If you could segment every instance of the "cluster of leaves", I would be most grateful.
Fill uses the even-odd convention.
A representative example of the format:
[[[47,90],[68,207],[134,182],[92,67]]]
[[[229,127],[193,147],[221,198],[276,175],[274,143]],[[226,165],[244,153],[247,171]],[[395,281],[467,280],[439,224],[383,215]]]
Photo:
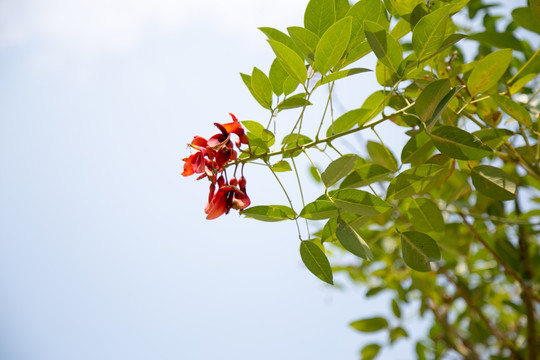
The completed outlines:
[[[540,274],[532,265],[540,263],[538,234],[539,230],[540,152],[537,98],[540,51],[516,36],[518,31],[533,36],[540,32],[540,6],[534,0],[529,7],[514,9],[505,31],[498,30],[504,19],[490,14],[494,7],[479,0],[361,0],[352,5],[346,0],[310,0],[306,8],[303,27],[288,27],[287,33],[271,28],[261,28],[276,56],[267,74],[258,68],[241,77],[256,101],[271,114],[266,127],[255,121],[244,121],[253,152],[239,156],[242,163],[264,161],[284,190],[289,205],[254,206],[243,211],[244,216],[264,221],[305,220],[323,228],[303,239],[298,225],[301,257],[308,270],[323,281],[333,285],[333,272],[340,271],[368,287],[368,297],[384,291],[393,293],[391,308],[394,319],[377,317],[355,321],[350,326],[362,332],[389,330],[389,343],[408,337],[400,307],[418,300],[420,316],[430,312],[434,321],[425,339],[417,343],[417,358],[440,358],[456,353],[465,358],[536,358],[540,342],[537,338]],[[366,98],[362,105],[334,119],[329,109],[336,81],[368,71],[353,64],[372,52],[378,59],[373,73],[382,88]],[[305,156],[324,192],[313,201],[296,210],[277,173],[296,170],[295,157]],[[325,88],[329,94],[316,134],[304,134],[301,126],[314,118],[305,114],[313,92]],[[375,132],[380,142],[367,142],[365,153],[343,154],[338,149],[339,138],[367,130]],[[402,129],[407,141],[397,159],[375,130],[382,122],[391,122]],[[275,120],[281,111],[299,109],[299,118],[277,147],[275,140]],[[331,266],[326,254],[339,249],[359,257],[357,263]],[[462,19],[483,17],[483,31],[474,33],[455,24],[458,12]],[[311,159],[310,152],[331,151],[340,155],[320,170]],[[380,344],[370,344],[362,350],[363,358],[374,358],[380,350]],[[456,43],[467,38],[469,49],[466,55]]]

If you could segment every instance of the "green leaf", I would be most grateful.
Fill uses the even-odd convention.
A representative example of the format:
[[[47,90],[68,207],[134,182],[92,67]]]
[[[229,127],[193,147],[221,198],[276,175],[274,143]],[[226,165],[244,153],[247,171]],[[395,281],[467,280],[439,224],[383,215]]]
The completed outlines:
[[[445,228],[443,217],[439,208],[432,200],[422,197],[418,198],[412,198],[408,210],[408,216],[415,230],[426,232],[443,232]]]
[[[490,89],[496,86],[500,78],[501,78],[508,67],[512,59],[512,49],[501,49],[486,56],[486,57],[479,61],[472,71],[467,82],[468,89],[472,97],[485,92]]]
[[[398,327],[390,329],[389,334],[390,339],[390,343],[392,344],[402,337],[408,337],[408,332],[407,334],[406,330],[399,326]]]
[[[369,261],[373,260],[373,256],[371,251],[368,245],[352,227],[348,224],[339,216],[337,220],[336,231],[336,236],[341,245],[348,251],[357,256]]]
[[[329,284],[333,285],[333,276],[329,261],[323,251],[316,244],[311,241],[301,241],[300,248],[300,254],[303,262],[309,271],[319,278],[321,280]]]
[[[507,48],[513,49],[519,51],[524,51],[523,47],[520,41],[514,36],[512,32],[505,32],[501,33],[494,31],[489,30],[482,32],[469,35],[470,40],[476,41],[485,46],[491,47],[502,48],[502,49]]]
[[[304,27],[307,29],[320,36],[334,23],[336,19],[336,15],[335,4],[334,0],[310,0],[306,8],[304,15]]]
[[[364,22],[368,20],[378,24],[388,30],[389,24],[384,6],[380,0],[360,0],[351,7],[346,16],[351,16],[353,20],[350,45],[350,49],[357,47],[365,40],[364,27]]]
[[[430,120],[429,119],[430,122],[428,127],[428,131],[431,131],[431,129],[435,124],[435,123],[438,118],[446,108],[452,99],[459,91],[465,87],[466,86],[460,85],[459,85],[450,90],[450,92],[440,101],[435,110]]]
[[[307,61],[312,64],[314,60],[315,52],[316,47],[319,42],[319,36],[311,31],[302,27],[288,27],[287,30],[291,37],[298,47]]]
[[[411,24],[404,19],[402,17],[395,25],[391,30],[390,33],[397,41],[406,35],[411,31]]]
[[[435,129],[429,134],[434,144],[441,153],[452,158],[464,160],[478,160],[483,158],[492,154],[492,149],[482,143],[480,139],[464,130],[455,127],[447,126],[442,126]]]
[[[272,166],[272,170],[275,172],[283,172],[292,171],[290,164],[286,161],[284,160],[280,160],[282,161],[279,161],[273,165]]]
[[[389,327],[388,321],[382,317],[374,317],[372,318],[368,318],[355,321],[350,324],[355,330],[363,332],[376,332],[385,329]]]
[[[302,58],[303,55],[296,43],[288,35],[284,33],[279,30],[269,27],[262,27],[258,28],[268,37],[268,39],[277,41],[283,44],[292,50]]]
[[[307,70],[304,63],[303,59],[294,51],[285,45],[280,42],[273,40],[268,40],[268,41],[284,69],[289,75],[300,83],[304,84],[307,78]]]
[[[278,103],[277,109],[280,111],[288,109],[298,108],[308,106],[313,104],[310,102],[305,98],[306,94],[299,94],[300,96],[296,95],[285,99],[279,104]]]
[[[382,347],[378,344],[367,344],[361,351],[361,360],[371,360],[375,358],[378,354],[381,348]]]
[[[345,211],[360,215],[378,215],[384,213],[392,207],[388,203],[376,196],[362,190],[346,188],[328,192],[333,201],[335,206]]]
[[[277,58],[273,60],[269,73],[269,79],[271,83],[274,94],[280,96],[285,91],[283,91],[285,79],[288,77],[288,73],[284,69]]]
[[[258,220],[263,221],[270,222],[274,222],[293,219],[295,218],[296,214],[291,208],[286,206],[280,205],[269,205],[267,206],[253,206],[243,210],[241,212],[244,216]]]
[[[517,8],[512,11],[512,16],[516,24],[526,29],[540,34],[540,26],[539,21],[535,19],[533,14],[530,8],[526,7]]]
[[[251,87],[252,93],[254,97],[264,108],[268,109],[272,109],[272,94],[273,92],[271,83],[266,74],[259,69],[254,66],[251,78]]]
[[[332,73],[325,76],[320,80],[316,83],[315,88],[321,85],[329,83],[346,77],[365,72],[371,71],[371,70],[363,68],[351,68],[353,69],[348,69],[337,72]]]
[[[317,200],[307,204],[302,210],[298,216],[311,220],[320,220],[335,217],[338,215],[338,210],[332,202],[328,200]]]
[[[507,97],[496,94],[489,95],[504,112],[517,121],[524,125],[528,128],[532,128],[532,121],[530,113],[522,106],[511,99]]]
[[[367,150],[373,162],[383,166],[392,171],[397,171],[398,167],[396,158],[388,148],[381,144],[373,141],[368,141]]]
[[[412,45],[418,60],[421,61],[426,58],[437,52],[445,40],[446,28],[449,18],[449,7],[442,7],[423,17],[417,23],[412,32]]]
[[[344,114],[334,121],[329,127],[326,134],[328,136],[330,136],[349,130],[359,123],[360,127],[366,120],[367,122],[367,117],[372,110],[361,108],[359,109],[352,110]]]
[[[448,168],[433,164],[425,164],[404,171],[394,178],[390,183],[387,190],[387,200],[398,200],[410,197],[413,195],[424,193],[440,185],[451,172]]]
[[[322,36],[316,47],[315,54],[314,68],[323,75],[324,75],[337,64],[343,55],[348,45],[351,33],[351,24],[352,20],[351,17],[346,17],[333,24]]]
[[[246,121],[242,121],[243,126],[255,137],[260,139],[269,146],[271,146],[275,143],[275,139],[274,134],[270,131],[266,129],[258,122],[249,120],[244,120]]]
[[[299,84],[298,80],[297,80],[290,76],[287,76],[287,77],[284,82],[283,87],[283,91],[284,95],[288,95],[295,91]]]
[[[242,80],[250,92],[251,93],[252,93],[251,82],[251,76],[247,74],[241,73],[240,73]]]
[[[430,156],[433,151],[434,147],[433,143],[430,138],[425,131],[422,131],[412,136],[402,149],[401,158],[401,163],[411,163],[412,166],[416,166],[422,164]]]
[[[395,317],[400,318],[401,318],[401,310],[397,301],[395,300],[397,299],[392,299],[391,306],[392,307],[392,311]]]
[[[472,169],[471,176],[472,181],[477,191],[491,198],[503,201],[514,200],[517,187],[514,181],[502,170],[498,168],[486,165],[479,165]]]
[[[359,158],[354,171],[344,179],[340,185],[340,188],[356,188],[368,185],[369,184],[380,181],[384,180],[393,172],[380,165],[368,162],[363,159]]]
[[[449,79],[443,79],[432,82],[424,88],[418,97],[416,101],[415,106],[416,113],[420,118],[423,122],[427,122],[429,123],[432,119],[436,109],[439,104],[450,91],[451,90],[450,81]]]
[[[358,156],[351,154],[347,154],[331,162],[323,173],[322,172],[321,178],[326,187],[330,187],[342,178],[349,174],[355,166]]]
[[[404,261],[411,269],[422,272],[426,272],[431,271],[430,262],[440,260],[440,251],[436,242],[428,235],[415,231],[401,232],[401,243],[403,259]]]
[[[364,25],[365,27],[365,35],[368,42],[373,51],[382,64],[383,64],[390,69],[392,73],[399,74],[399,67],[402,60],[402,48],[398,41],[389,34],[382,26],[370,21],[365,21]]]
[[[351,7],[351,6],[348,0],[335,0],[336,17],[336,21],[344,17],[347,13]]]
[[[518,93],[524,86],[537,77],[537,73],[532,73],[524,76],[516,80],[510,87],[510,93],[513,95]]]
[[[505,129],[498,128],[496,129],[484,129],[473,132],[473,135],[477,137],[485,144],[491,148],[495,149],[499,147],[506,142],[506,140],[514,134],[512,131]]]

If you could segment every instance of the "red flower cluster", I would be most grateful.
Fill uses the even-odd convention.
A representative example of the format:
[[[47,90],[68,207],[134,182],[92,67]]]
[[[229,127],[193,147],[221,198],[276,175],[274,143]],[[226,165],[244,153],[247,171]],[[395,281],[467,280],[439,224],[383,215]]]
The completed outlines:
[[[201,174],[197,180],[207,177],[211,183],[209,197],[205,210],[208,219],[214,219],[229,212],[231,208],[239,210],[244,209],[250,205],[250,200],[246,192],[246,180],[242,175],[238,180],[234,177],[228,181],[225,167],[232,161],[237,160],[237,153],[234,149],[235,144],[239,150],[242,144],[249,144],[248,139],[242,126],[234,115],[230,114],[234,122],[224,124],[214,123],[221,133],[216,134],[207,140],[199,136],[195,136],[193,140],[189,145],[198,151],[188,157],[183,159],[184,165],[183,176],[189,176],[193,174]],[[237,138],[233,145],[231,137],[233,133]]]

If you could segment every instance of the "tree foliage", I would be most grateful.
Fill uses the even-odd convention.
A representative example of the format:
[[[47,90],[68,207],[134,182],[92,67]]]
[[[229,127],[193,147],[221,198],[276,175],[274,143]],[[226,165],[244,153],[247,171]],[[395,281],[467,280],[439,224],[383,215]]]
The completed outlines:
[[[538,234],[540,227],[540,149],[538,121],[540,51],[525,39],[540,34],[540,8],[537,1],[513,10],[507,19],[491,14],[496,5],[477,0],[360,0],[353,5],[345,0],[310,0],[304,13],[304,27],[288,27],[285,32],[271,28],[261,28],[276,57],[267,73],[257,68],[241,77],[256,101],[270,113],[270,123],[243,122],[250,143],[233,162],[236,167],[257,162],[265,164],[286,193],[285,204],[252,206],[241,211],[247,217],[263,221],[291,220],[297,222],[301,258],[309,271],[326,283],[333,284],[333,273],[340,271],[367,288],[367,296],[376,296],[382,291],[392,294],[391,316],[359,319],[349,325],[361,332],[388,331],[388,345],[409,336],[400,308],[417,301],[420,317],[431,313],[431,327],[416,347],[418,359],[450,358],[453,354],[469,359],[536,359],[540,348],[538,319],[540,279],[540,258]],[[346,112],[335,118],[332,110],[335,84],[352,76],[360,82],[363,76],[375,76],[381,88]],[[321,191],[312,201],[296,203],[279,179],[291,171],[302,185],[296,165],[298,157],[307,159]],[[406,139],[400,153],[394,154],[376,130],[382,123],[394,123]],[[379,141],[368,141],[360,152],[343,154],[341,140],[359,132],[373,132]],[[306,110],[311,106],[314,92],[329,93],[320,115]],[[297,111],[297,122],[285,129],[277,120],[283,111]],[[361,350],[361,358],[372,359],[380,352],[381,344],[370,344]],[[356,62],[371,53],[376,56],[376,65],[372,70],[355,66]],[[313,161],[313,155],[324,151],[331,160],[321,167]],[[462,24],[464,19],[482,20],[482,28],[466,29]],[[342,265],[341,254],[353,253],[359,260]],[[308,124],[315,124],[316,132],[307,133]],[[286,135],[277,142],[277,128]],[[301,231],[304,220],[309,228]]]

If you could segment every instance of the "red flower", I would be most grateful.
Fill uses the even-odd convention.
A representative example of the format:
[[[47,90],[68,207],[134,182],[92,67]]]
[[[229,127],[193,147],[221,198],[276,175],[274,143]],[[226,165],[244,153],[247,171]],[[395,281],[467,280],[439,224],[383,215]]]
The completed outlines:
[[[201,174],[197,180],[207,177],[210,182],[210,190],[208,202],[205,209],[207,215],[207,219],[214,219],[222,215],[227,213],[232,209],[242,210],[250,205],[250,200],[246,193],[245,186],[246,182],[243,176],[238,180],[232,178],[229,185],[225,180],[226,176],[226,167],[233,161],[237,159],[237,152],[234,148],[235,144],[239,150],[242,144],[249,145],[249,141],[244,129],[241,124],[233,114],[230,114],[233,120],[232,122],[224,124],[215,123],[215,126],[219,129],[221,133],[215,134],[207,140],[199,136],[195,136],[189,146],[198,151],[188,157],[183,159],[184,163],[183,176],[189,176],[195,173]],[[234,144],[231,140],[233,133],[237,138]]]

